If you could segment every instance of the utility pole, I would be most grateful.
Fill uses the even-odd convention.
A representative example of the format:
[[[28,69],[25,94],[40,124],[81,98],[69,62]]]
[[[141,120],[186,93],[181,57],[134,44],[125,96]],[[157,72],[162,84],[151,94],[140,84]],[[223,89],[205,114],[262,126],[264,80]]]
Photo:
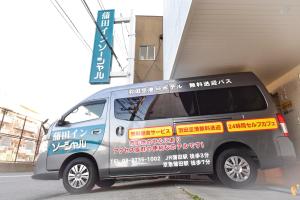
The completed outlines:
[[[128,67],[126,71],[114,72],[110,72],[110,78],[124,78],[128,77],[128,78],[129,83],[133,83],[134,66],[135,42],[135,18],[133,14],[133,12],[131,12],[131,17],[127,17],[115,18],[114,23],[114,24],[118,24],[129,23],[130,25],[130,32],[128,36],[129,38],[129,55],[128,59],[127,59],[129,63]]]

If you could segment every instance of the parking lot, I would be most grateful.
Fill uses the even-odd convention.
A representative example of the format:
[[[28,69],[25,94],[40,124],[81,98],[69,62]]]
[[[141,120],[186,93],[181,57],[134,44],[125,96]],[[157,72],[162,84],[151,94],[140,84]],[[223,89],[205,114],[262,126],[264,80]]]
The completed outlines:
[[[96,187],[94,189],[91,193],[78,195],[70,195],[64,189],[61,181],[50,181],[32,180],[29,173],[0,173],[0,199],[6,200],[10,199],[17,200],[32,200],[49,199],[53,200],[57,199],[70,199],[74,200],[79,199],[101,199],[120,200],[124,199],[137,200],[143,199],[144,200],[163,200],[167,199],[178,200],[186,200],[195,199],[216,200],[222,199],[232,200],[243,199],[247,200],[258,199],[286,199],[300,199],[300,194],[296,197],[291,196],[288,188],[284,188],[258,185],[245,189],[232,189],[224,187],[220,185],[216,185],[207,179],[197,181],[169,180],[164,178],[152,180],[134,181],[117,183],[111,189],[103,189]]]

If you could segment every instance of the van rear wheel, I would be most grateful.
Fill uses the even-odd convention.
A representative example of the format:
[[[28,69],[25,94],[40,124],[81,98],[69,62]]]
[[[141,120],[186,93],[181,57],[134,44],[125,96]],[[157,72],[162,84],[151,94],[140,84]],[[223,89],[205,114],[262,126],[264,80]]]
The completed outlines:
[[[232,188],[240,188],[248,186],[254,183],[256,179],[257,175],[257,166],[253,158],[249,155],[249,151],[242,149],[229,149],[222,152],[218,157],[216,163],[216,169],[217,175],[219,179],[223,184]]]
[[[96,169],[93,162],[90,159],[81,157],[83,158],[77,158],[68,163],[63,172],[63,184],[66,190],[70,193],[84,193],[89,191],[94,187],[96,180]]]

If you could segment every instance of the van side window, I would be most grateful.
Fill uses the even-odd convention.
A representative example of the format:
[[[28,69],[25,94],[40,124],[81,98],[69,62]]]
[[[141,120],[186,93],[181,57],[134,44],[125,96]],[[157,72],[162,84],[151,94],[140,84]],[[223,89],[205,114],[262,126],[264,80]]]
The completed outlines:
[[[148,95],[150,96],[145,96],[126,98],[116,99],[114,103],[115,117],[118,119],[126,120],[131,121],[147,120],[154,119],[158,119],[167,118],[172,115],[172,106],[168,104],[170,97],[169,95]]]
[[[124,120],[133,121],[140,120],[144,120],[144,112],[140,109],[139,109],[145,100],[146,97],[142,96],[139,97],[125,98],[115,100],[114,105],[115,114],[116,118]]]
[[[127,98],[116,99],[114,103],[115,118],[119,119],[131,121],[148,120],[160,119],[178,117],[178,116],[183,117],[194,116],[198,115],[196,102],[194,92],[185,92],[183,93],[171,93],[155,95],[143,96]]]
[[[173,118],[197,116],[205,115],[220,114],[254,111],[263,110],[267,108],[267,105],[265,100],[259,89],[255,86],[242,86],[240,87],[224,88],[174,93],[170,93],[154,95],[115,99],[114,106],[115,117],[118,119],[132,121],[148,120],[168,118]]]
[[[244,86],[240,87],[236,87],[206,90],[201,90],[196,92],[197,98],[199,102],[199,107],[200,115],[223,114],[228,113],[232,113],[254,111],[263,110],[267,108],[267,106],[264,98],[259,90],[256,86]]]
[[[70,123],[76,123],[91,120],[97,119],[101,117],[104,109],[105,104],[104,100],[103,102],[99,102],[91,104],[83,105],[80,106],[73,110],[65,119],[65,121],[67,121]]]
[[[262,94],[257,87],[253,86],[248,86],[244,87],[239,87],[231,88],[232,95],[234,100],[233,104],[237,106],[234,107],[234,112],[242,112],[253,111],[262,110],[267,108],[267,105],[265,100]]]

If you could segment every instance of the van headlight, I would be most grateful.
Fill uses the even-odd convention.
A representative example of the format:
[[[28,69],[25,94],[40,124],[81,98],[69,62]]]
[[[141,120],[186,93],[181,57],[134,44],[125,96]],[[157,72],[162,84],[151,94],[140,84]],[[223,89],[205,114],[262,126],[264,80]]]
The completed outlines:
[[[42,138],[42,139],[39,149],[39,154],[47,151],[48,149],[49,137],[48,139],[47,135],[44,135]]]

